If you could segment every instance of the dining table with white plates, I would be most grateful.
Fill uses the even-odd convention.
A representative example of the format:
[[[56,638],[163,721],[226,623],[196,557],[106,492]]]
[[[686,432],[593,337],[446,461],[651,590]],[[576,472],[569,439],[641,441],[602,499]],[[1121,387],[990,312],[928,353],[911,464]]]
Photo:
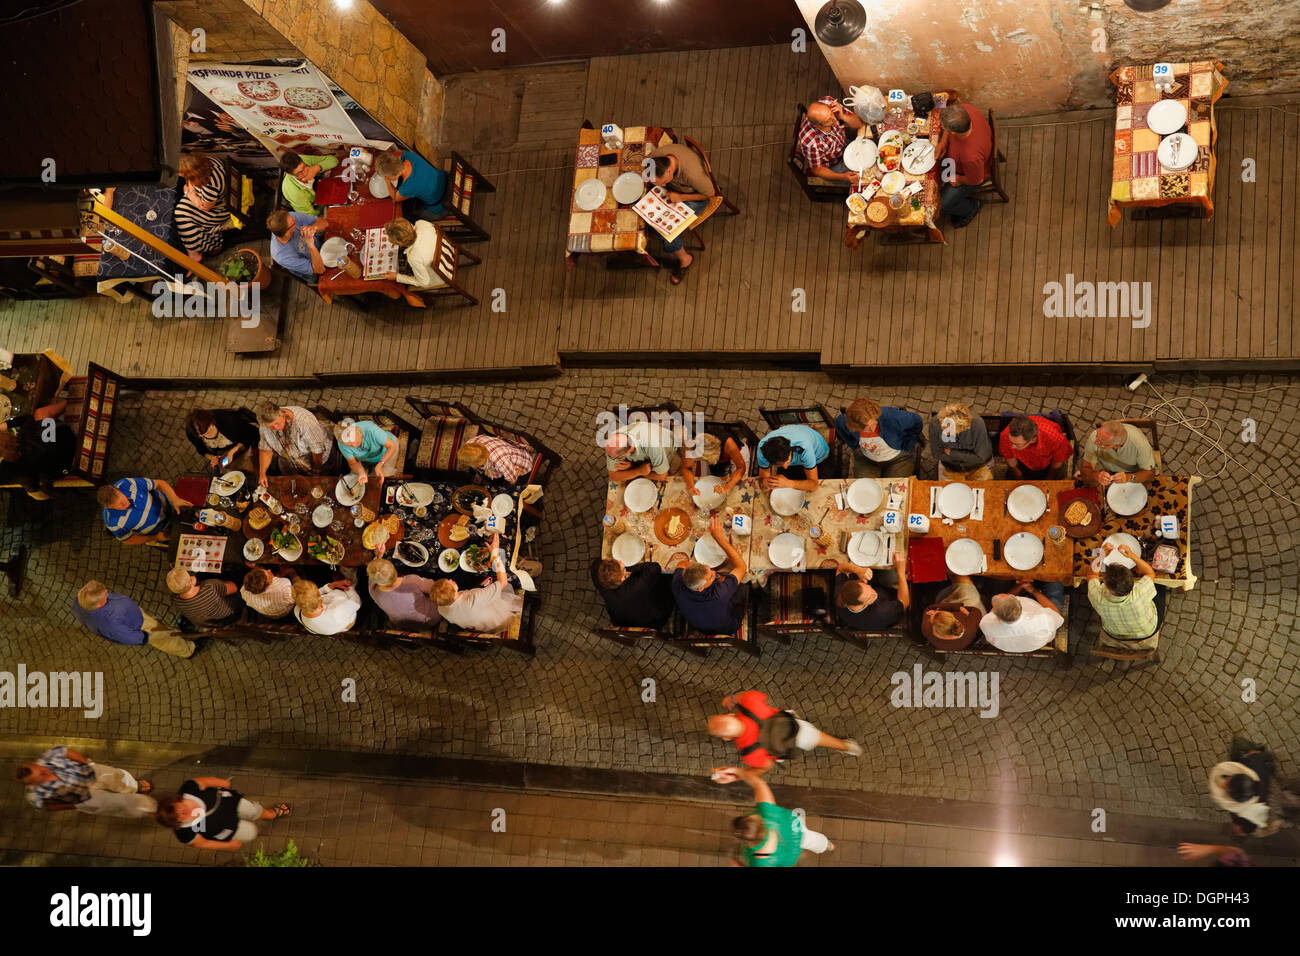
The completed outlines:
[[[1114,555],[1106,556],[1102,553],[1106,544],[1126,543],[1154,568],[1157,584],[1190,591],[1198,580],[1192,568],[1192,512],[1193,490],[1202,479],[1198,476],[1157,475],[1144,485],[1136,483],[1113,484],[1105,489],[1084,489],[1100,507],[1100,520],[1089,535],[1077,538],[1074,561],[1074,577],[1076,584],[1085,578],[1090,565],[1100,558],[1110,561],[1118,560]]]
[[[605,517],[602,523],[602,558],[616,558],[626,566],[648,561],[658,563],[665,572],[672,572],[694,560],[719,569],[726,564],[725,556],[708,529],[713,513],[721,516],[733,547],[748,560],[749,536],[735,527],[734,516],[741,515],[748,521],[752,514],[752,502],[758,491],[758,479],[742,479],[724,496],[716,492],[723,479],[706,476],[695,481],[699,495],[692,498],[681,475],[672,475],[663,483],[640,477],[627,482],[608,482]]]
[[[754,499],[748,580],[762,584],[773,571],[830,569],[843,560],[873,568],[889,568],[894,551],[906,554],[905,520],[909,503],[909,483],[907,478],[889,479],[885,478],[837,479],[822,479],[815,490],[807,493],[786,487],[769,491],[760,487]],[[893,511],[896,527],[887,527],[886,513]]]
[[[951,574],[980,575],[1013,579],[1070,582],[1074,579],[1074,540],[1065,533],[1058,495],[1076,488],[1071,480],[999,481],[932,481],[912,478],[911,483],[912,514],[923,516],[919,524],[927,530],[913,529],[914,534],[943,540],[946,566]]]

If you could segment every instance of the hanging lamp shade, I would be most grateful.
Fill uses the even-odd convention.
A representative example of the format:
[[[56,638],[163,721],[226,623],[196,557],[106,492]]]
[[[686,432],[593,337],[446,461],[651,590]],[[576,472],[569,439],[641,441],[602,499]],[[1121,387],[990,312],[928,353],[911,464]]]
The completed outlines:
[[[1124,0],[1125,4],[1130,8],[1138,12],[1152,12],[1160,9],[1168,5],[1172,0]]]
[[[814,23],[814,31],[821,44],[832,47],[838,47],[850,44],[862,34],[866,25],[866,12],[859,0],[829,0],[817,13]]]

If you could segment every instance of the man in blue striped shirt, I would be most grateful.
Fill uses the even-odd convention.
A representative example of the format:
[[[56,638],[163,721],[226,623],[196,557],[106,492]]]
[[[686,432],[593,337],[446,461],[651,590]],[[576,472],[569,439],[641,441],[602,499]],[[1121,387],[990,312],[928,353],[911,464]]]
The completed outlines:
[[[143,478],[123,478],[113,484],[101,486],[96,496],[103,509],[103,519],[108,530],[124,544],[132,545],[167,540],[166,528],[175,512],[188,505],[165,480]]]

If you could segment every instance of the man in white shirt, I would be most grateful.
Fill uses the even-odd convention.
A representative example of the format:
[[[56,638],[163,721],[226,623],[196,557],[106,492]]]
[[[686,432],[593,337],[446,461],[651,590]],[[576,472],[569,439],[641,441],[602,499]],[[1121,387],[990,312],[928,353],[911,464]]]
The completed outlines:
[[[257,567],[249,570],[244,579],[240,593],[247,607],[264,617],[274,619],[282,618],[295,608],[292,590],[292,580],[287,577],[279,577],[267,568]]]
[[[980,628],[989,644],[1001,650],[1009,652],[1028,652],[1040,649],[1052,641],[1064,620],[1057,603],[1037,589],[1033,582],[1025,581],[1017,584],[1010,592],[994,596],[991,602],[992,610],[981,619]],[[1021,589],[1033,597],[1016,596]],[[1057,583],[1051,590],[1063,590]]]
[[[477,589],[461,592],[452,579],[441,579],[435,582],[430,593],[443,619],[459,628],[487,633],[503,632],[513,619],[523,611],[523,596],[514,592],[507,581],[505,565],[498,551],[499,536],[494,535],[491,542],[497,579]]]
[[[296,580],[292,587],[296,619],[310,632],[322,635],[331,635],[341,633],[349,629],[355,624],[357,612],[361,605],[361,598],[348,581],[337,581],[318,589],[311,581]]]

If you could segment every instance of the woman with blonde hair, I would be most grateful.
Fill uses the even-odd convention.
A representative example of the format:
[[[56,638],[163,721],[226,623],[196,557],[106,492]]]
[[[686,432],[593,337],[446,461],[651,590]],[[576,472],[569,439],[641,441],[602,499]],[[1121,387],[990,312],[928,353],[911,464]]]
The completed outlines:
[[[714,476],[726,478],[717,490],[719,494],[727,495],[748,473],[752,453],[744,437],[732,431],[719,428],[696,436],[694,440],[684,442],[682,474],[689,495],[693,498],[699,493],[696,484],[697,477]]]
[[[220,252],[225,243],[222,232],[230,227],[230,212],[227,206],[228,174],[223,163],[199,152],[182,154],[177,170],[184,181],[183,196],[175,208],[174,216],[178,235],[189,257],[197,259]]]
[[[931,452],[938,464],[938,479],[943,480],[959,480],[982,481],[994,479],[989,464],[993,456],[993,449],[983,418],[973,414],[968,406],[958,403],[948,403],[931,418],[929,432]]]

